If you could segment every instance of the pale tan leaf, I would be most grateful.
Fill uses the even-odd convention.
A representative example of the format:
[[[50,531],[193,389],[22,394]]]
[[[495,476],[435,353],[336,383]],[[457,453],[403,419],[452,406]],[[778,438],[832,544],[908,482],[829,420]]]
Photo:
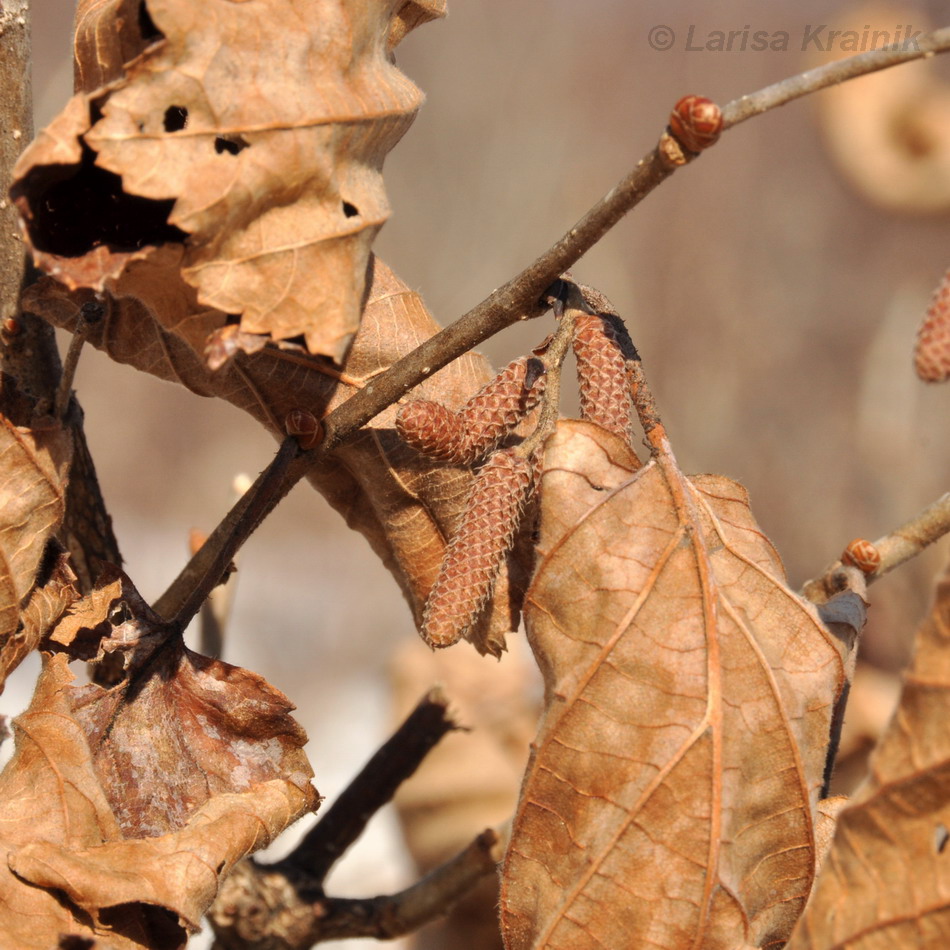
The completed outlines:
[[[950,946],[950,738],[946,729],[950,713],[950,566],[939,580],[931,613],[918,631],[913,661],[906,674],[900,703],[870,762],[870,775],[838,817],[836,833],[813,895],[788,945],[789,950],[827,950],[847,947],[851,950],[877,950],[881,948]]]
[[[225,314],[201,308],[191,287],[166,278],[182,248],[170,245],[131,265],[123,277],[109,285],[106,316],[89,330],[89,341],[117,360],[182,385],[201,395],[221,397],[250,413],[278,437],[284,436],[283,421],[293,409],[304,408],[321,417],[440,329],[419,297],[380,261],[374,258],[370,288],[360,331],[342,367],[336,370],[327,360],[271,346],[227,361],[216,371],[209,370],[202,356],[208,335],[225,326]],[[377,416],[361,435],[312,470],[308,479],[347,520],[349,525],[363,534],[399,582],[418,620],[470,490],[472,475],[466,468],[436,463],[406,446],[395,431],[396,405]],[[492,376],[488,362],[478,354],[467,354],[433,375],[412,392],[412,398],[427,398],[457,410]],[[512,558],[496,584],[492,606],[469,637],[481,652],[500,653],[507,632],[518,628],[517,598],[508,583],[511,574],[520,586],[525,568],[520,560]],[[47,278],[26,293],[25,306],[58,326],[74,330],[80,306],[92,291],[70,291]]]
[[[0,534],[0,690],[7,675],[32,648],[35,629],[21,630],[21,613],[34,587],[47,544],[61,524],[65,509],[65,491],[72,451],[72,436],[53,418],[33,419],[32,402],[16,390],[13,380],[4,376],[0,382],[0,509],[3,513]]]
[[[744,489],[722,476],[684,477],[666,447],[638,472],[624,443],[590,423],[562,422],[547,447],[542,485],[540,560],[525,603],[527,631],[546,682],[546,708],[522,792],[504,872],[502,920],[509,948],[611,948],[645,946],[715,950],[778,945],[787,937],[811,890],[816,856],[816,817],[834,705],[844,684],[843,645],[822,626],[814,607],[788,589],[779,557],[752,518]]]
[[[221,879],[239,859],[264,845],[318,802],[302,747],[306,736],[289,715],[290,702],[255,674],[187,652],[178,634],[161,624],[123,577],[106,578],[96,595],[76,604],[58,639],[69,652],[47,657],[30,708],[14,722],[17,751],[0,777],[0,843],[8,857],[0,869],[0,934],[16,948],[50,948],[70,937],[102,940],[103,945],[119,948],[181,947],[214,897]],[[99,657],[118,652],[124,661],[125,679],[113,688],[73,686],[67,660],[94,651]]]
[[[98,287],[150,247],[177,241],[186,244],[180,270],[205,307],[241,315],[241,331],[281,340],[302,335],[309,350],[341,361],[358,327],[372,240],[390,213],[380,174],[385,156],[404,134],[421,102],[421,92],[391,63],[390,36],[439,13],[436,6],[359,0],[259,0],[255,2],[155,0],[136,8],[122,1],[81,11],[77,53],[81,81],[119,77],[106,87],[80,94],[67,109],[69,122],[54,121],[55,133],[42,137],[20,158],[13,190],[39,265],[68,285]],[[141,53],[118,70],[119,59]]]

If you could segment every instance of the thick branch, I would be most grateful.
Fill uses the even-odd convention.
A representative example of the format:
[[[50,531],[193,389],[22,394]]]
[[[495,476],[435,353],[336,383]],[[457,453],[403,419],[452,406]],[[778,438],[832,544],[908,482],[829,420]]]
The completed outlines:
[[[321,942],[333,939],[357,937],[371,937],[381,940],[393,939],[413,931],[448,912],[457,901],[466,895],[481,878],[495,873],[503,851],[499,834],[491,829],[486,829],[466,848],[455,857],[436,869],[415,885],[397,894],[369,899],[324,898],[314,905],[314,936]]]
[[[370,818],[391,799],[401,784],[413,774],[429,752],[448,732],[460,728],[447,714],[448,701],[440,689],[432,689],[421,701],[390,739],[378,750],[330,808],[281,865],[296,868],[316,882],[322,882],[333,865],[361,834]]]

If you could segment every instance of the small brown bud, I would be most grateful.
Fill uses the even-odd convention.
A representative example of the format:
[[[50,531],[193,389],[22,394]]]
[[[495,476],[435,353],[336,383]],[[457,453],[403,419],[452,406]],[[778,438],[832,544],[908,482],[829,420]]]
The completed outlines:
[[[687,95],[680,99],[674,107],[669,119],[669,129],[678,142],[690,152],[699,152],[711,146],[717,142],[721,134],[723,122],[721,110],[717,104],[706,98],[694,95]]]
[[[313,413],[304,409],[298,408],[291,411],[285,419],[285,431],[287,435],[296,437],[301,448],[305,450],[309,450],[315,447],[322,441],[324,434],[323,426]]]
[[[950,270],[948,270],[936,290],[918,331],[915,348],[915,367],[918,377],[927,382],[943,382],[950,379]]]
[[[522,512],[533,487],[535,466],[528,460],[507,450],[494,453],[476,475],[466,508],[456,533],[449,543],[437,578],[426,603],[420,632],[424,640],[432,647],[447,647],[455,643],[472,627],[491,596],[497,576],[519,528]]]
[[[22,331],[22,324],[18,317],[11,316],[4,319],[2,325],[2,331],[5,336],[12,337],[19,335]]]
[[[880,553],[873,543],[864,539],[854,539],[847,546],[841,556],[841,561],[845,564],[857,567],[865,574],[870,575],[875,573],[880,566],[881,560]]]

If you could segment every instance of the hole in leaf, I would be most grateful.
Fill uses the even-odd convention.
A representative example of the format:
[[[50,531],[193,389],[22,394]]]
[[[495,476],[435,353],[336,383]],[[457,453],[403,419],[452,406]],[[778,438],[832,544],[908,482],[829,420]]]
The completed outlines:
[[[138,12],[138,26],[142,39],[147,42],[156,41],[164,38],[164,34],[159,30],[152,19],[147,7],[145,0],[139,3]]]
[[[168,107],[164,115],[164,128],[166,132],[173,133],[184,129],[187,123],[188,115],[188,111],[186,107],[175,105]]]
[[[133,251],[148,245],[184,242],[188,235],[167,221],[175,200],[153,200],[124,193],[120,176],[95,166],[96,153],[84,144],[79,165],[56,164],[34,167],[11,193],[25,209],[32,244],[41,251],[66,257],[79,257],[102,244],[117,252]]]
[[[235,156],[250,145],[241,135],[235,136],[219,136],[215,138],[214,144],[215,152],[219,154],[226,153]]]
[[[936,826],[934,833],[934,849],[937,854],[942,854],[950,840],[950,831],[941,823]]]
[[[349,202],[343,200],[342,207],[344,215],[348,218],[354,217],[359,215],[359,212],[356,206]]]

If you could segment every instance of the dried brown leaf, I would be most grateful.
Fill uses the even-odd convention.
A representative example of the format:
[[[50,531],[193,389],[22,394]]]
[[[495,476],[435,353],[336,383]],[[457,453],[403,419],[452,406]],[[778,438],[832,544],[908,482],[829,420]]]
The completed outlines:
[[[110,947],[181,947],[216,894],[219,881],[239,859],[269,843],[283,828],[317,805],[310,769],[302,750],[305,734],[289,716],[290,702],[256,675],[185,650],[179,635],[161,624],[123,577],[114,576],[91,597],[79,602],[56,641],[68,643],[67,652],[48,657],[30,708],[15,721],[16,753],[0,777],[0,822],[7,861],[0,871],[0,929],[9,945],[24,948],[59,946],[61,937],[99,938]],[[115,651],[123,656],[126,679],[113,689],[73,686],[68,659],[95,646],[100,657]]]
[[[950,565],[938,582],[932,611],[918,631],[913,661],[907,673],[899,706],[870,761],[870,777],[838,817],[836,833],[812,897],[788,945],[789,950],[827,950],[846,947],[856,950],[901,947],[950,947],[950,873],[947,846],[950,841],[950,740],[946,728],[950,710]]]
[[[684,477],[667,448],[640,470],[625,443],[588,422],[562,422],[548,445],[542,484],[540,561],[525,602],[528,634],[546,682],[546,709],[522,792],[504,873],[502,920],[509,948],[588,948],[648,946],[721,948],[778,945],[787,937],[811,889],[816,857],[816,815],[835,700],[844,686],[842,646],[822,625],[814,608],[787,588],[779,557],[753,520],[743,488],[722,476]]]
[[[33,590],[47,545],[61,524],[65,509],[65,491],[72,451],[71,435],[53,418],[34,419],[32,402],[17,391],[14,382],[4,376],[0,382],[0,507],[3,513],[0,531],[0,690],[7,675],[29,651],[42,633],[31,621],[30,629],[21,626],[21,613]]]
[[[209,371],[202,356],[208,334],[225,325],[225,314],[200,308],[192,289],[165,276],[173,268],[163,259],[180,257],[181,247],[168,246],[143,261],[132,262],[125,276],[109,284],[107,314],[89,332],[89,341],[115,359],[179,384],[201,395],[221,397],[253,415],[278,438],[284,437],[284,420],[291,411],[302,407],[321,417],[440,329],[418,295],[404,284],[376,258],[361,329],[341,369],[335,369],[327,360],[270,347],[228,361],[216,372]],[[362,434],[313,469],[308,478],[356,531],[361,531],[400,584],[418,620],[441,563],[447,539],[453,535],[472,484],[472,474],[466,469],[432,462],[405,445],[395,432],[396,405],[379,414]],[[434,374],[411,394],[457,409],[493,375],[485,358],[471,352]],[[493,607],[469,636],[481,652],[500,653],[506,632],[518,628],[518,610],[507,580],[510,562],[496,583]],[[24,305],[56,325],[73,331],[81,305],[92,291],[71,291],[47,278],[28,289]]]
[[[9,675],[32,650],[38,647],[43,639],[64,614],[67,609],[79,596],[76,586],[76,577],[70,565],[70,556],[64,552],[55,557],[48,577],[40,578],[41,582],[34,588],[21,614],[19,627],[10,639],[6,641],[0,653],[0,683],[4,682]]]
[[[177,241],[186,245],[180,271],[206,307],[241,315],[241,331],[281,340],[303,335],[309,350],[341,361],[359,325],[371,243],[390,213],[381,178],[382,161],[410,125],[423,96],[393,64],[389,48],[409,27],[440,14],[439,5],[324,0],[193,3],[189,0],[149,0],[147,6],[118,2],[89,4],[79,12],[76,51],[80,83],[113,79],[109,85],[79,94],[18,163],[13,190],[38,264],[68,285],[99,288],[154,246]]]

